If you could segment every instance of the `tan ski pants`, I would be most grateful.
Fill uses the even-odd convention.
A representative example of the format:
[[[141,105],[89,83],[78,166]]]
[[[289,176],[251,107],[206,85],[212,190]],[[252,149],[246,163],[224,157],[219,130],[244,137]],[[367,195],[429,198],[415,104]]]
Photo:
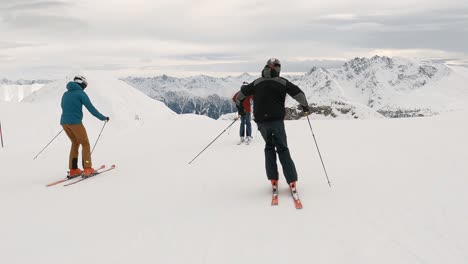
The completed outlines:
[[[83,124],[66,124],[62,126],[72,143],[70,152],[69,161],[69,169],[74,169],[78,168],[78,164],[79,146],[82,145],[82,162],[83,168],[91,168],[92,166],[90,147],[90,145],[86,130]]]

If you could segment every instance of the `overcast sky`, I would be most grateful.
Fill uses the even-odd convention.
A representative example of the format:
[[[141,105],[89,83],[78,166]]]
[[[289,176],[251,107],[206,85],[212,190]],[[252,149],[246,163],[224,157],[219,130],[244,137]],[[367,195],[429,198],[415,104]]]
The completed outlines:
[[[111,70],[121,74],[168,74],[228,72],[259,72],[268,58],[273,57],[279,58],[283,64],[283,71],[294,72],[305,72],[313,66],[335,66],[353,57],[380,55],[427,58],[468,62],[468,1],[464,0],[319,0],[171,0],[165,1],[151,0],[0,0],[0,78],[36,78],[51,79],[82,70]]]

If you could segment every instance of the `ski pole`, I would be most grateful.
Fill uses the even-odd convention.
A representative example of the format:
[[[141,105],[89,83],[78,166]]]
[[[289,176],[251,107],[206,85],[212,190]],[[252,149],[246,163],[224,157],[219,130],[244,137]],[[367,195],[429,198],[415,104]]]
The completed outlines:
[[[3,138],[1,124],[1,120],[0,122],[0,136],[2,148],[4,147],[3,142]]]
[[[47,144],[33,159],[34,160],[50,145],[63,131],[63,129]]]
[[[232,123],[224,130],[213,140],[199,153],[188,163],[189,165],[199,156],[214,142],[227,130],[240,118],[238,117],[236,117]]]
[[[95,143],[91,152],[91,154],[93,153],[94,149],[96,146],[98,142],[103,131],[105,126],[106,126],[107,122],[108,121],[106,121],[103,126],[101,130]]]
[[[325,174],[328,182],[328,184],[330,187],[331,189],[331,183],[328,176],[323,160],[320,152],[319,147],[316,140],[311,124],[310,120],[308,115],[307,114],[307,118],[309,125],[310,129],[312,133],[314,140],[316,146],[318,151]]]

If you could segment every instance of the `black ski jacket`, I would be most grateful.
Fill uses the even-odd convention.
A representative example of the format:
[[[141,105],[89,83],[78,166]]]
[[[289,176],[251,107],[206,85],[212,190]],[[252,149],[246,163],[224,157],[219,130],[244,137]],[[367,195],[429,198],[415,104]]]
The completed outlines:
[[[254,115],[256,123],[279,120],[283,120],[285,116],[285,104],[286,94],[288,94],[303,106],[308,106],[308,103],[302,90],[297,86],[286,79],[278,76],[272,78],[272,75],[279,75],[266,66],[262,72],[262,77],[247,85],[242,86],[240,91],[237,97],[236,104],[238,108],[242,108],[242,102],[248,96],[253,95],[254,109]]]

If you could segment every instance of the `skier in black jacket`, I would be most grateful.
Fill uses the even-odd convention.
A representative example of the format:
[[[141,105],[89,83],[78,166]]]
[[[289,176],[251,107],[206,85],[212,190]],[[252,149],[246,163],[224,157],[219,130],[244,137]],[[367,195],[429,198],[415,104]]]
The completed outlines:
[[[287,138],[284,125],[285,109],[285,102],[286,94],[288,94],[300,104],[305,114],[309,113],[308,103],[304,93],[299,87],[290,82],[286,79],[279,76],[281,69],[281,64],[279,60],[273,58],[268,60],[262,72],[262,77],[247,85],[242,87],[237,97],[236,103],[239,115],[244,115],[245,111],[242,104],[243,100],[249,96],[254,95],[254,115],[260,132],[265,141],[265,163],[267,176],[273,185],[277,185],[278,177],[275,148],[278,155],[286,179],[291,188],[295,187],[297,179],[297,172],[289,151],[287,144]]]

